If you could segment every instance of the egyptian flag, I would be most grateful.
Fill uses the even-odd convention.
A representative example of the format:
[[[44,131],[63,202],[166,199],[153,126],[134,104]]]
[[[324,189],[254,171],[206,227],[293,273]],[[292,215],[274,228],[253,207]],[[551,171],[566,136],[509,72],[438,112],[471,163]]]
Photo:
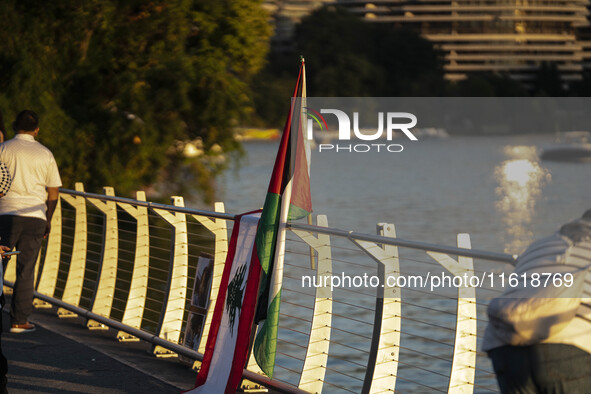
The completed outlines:
[[[274,166],[257,233],[255,242],[262,271],[257,310],[255,320],[259,325],[253,351],[257,362],[263,372],[272,378],[274,371],[276,348],[285,248],[286,221],[308,216],[312,210],[311,204],[309,174],[310,151],[305,128],[306,122],[304,111],[306,105],[305,66],[302,58],[297,82]]]
[[[252,213],[236,216],[223,273],[202,364],[196,379],[196,384],[195,388],[184,393],[221,393],[234,394],[241,380],[250,347],[250,336],[258,293],[261,268],[258,262],[256,249],[254,245],[260,216],[260,211]]]

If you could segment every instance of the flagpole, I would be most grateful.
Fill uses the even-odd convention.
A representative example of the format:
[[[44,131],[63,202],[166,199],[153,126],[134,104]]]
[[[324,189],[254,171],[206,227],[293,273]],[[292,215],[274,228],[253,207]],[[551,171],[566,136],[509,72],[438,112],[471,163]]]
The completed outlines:
[[[306,120],[306,116],[302,110],[300,124],[302,128],[302,136],[305,136],[304,139],[306,155],[308,162],[308,171],[310,168],[310,152],[311,154],[310,144],[308,139],[308,123]],[[300,59],[303,67],[302,74],[302,89],[301,108],[307,108],[307,86],[306,82],[305,61],[304,57],[300,55]],[[316,269],[315,253],[313,248],[310,246],[309,248],[310,264],[312,270]],[[313,224],[312,214],[310,212],[306,218],[309,225]]]

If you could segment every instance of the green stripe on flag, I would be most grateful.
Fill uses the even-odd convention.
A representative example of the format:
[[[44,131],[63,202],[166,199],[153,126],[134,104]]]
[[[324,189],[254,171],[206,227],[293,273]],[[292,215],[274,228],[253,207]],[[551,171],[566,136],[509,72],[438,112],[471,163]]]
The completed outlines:
[[[258,303],[255,318],[257,324],[267,317],[270,293],[274,257],[277,240],[277,236],[280,217],[281,203],[281,196],[274,193],[268,193],[266,197],[255,241],[259,261],[262,269],[258,298]]]
[[[276,353],[276,349],[278,329],[279,314],[280,306],[281,291],[280,289],[269,306],[267,318],[259,329],[255,340],[254,349],[255,358],[262,371],[269,377],[273,377]]]
[[[295,220],[303,218],[309,215],[311,213],[310,212],[304,209],[293,204],[290,204],[289,208],[288,219],[289,220]]]
[[[274,193],[268,193],[266,197],[256,237],[256,245],[259,259],[264,275],[270,275],[270,264],[273,258],[276,241],[276,237],[280,216],[280,212],[281,196]]]

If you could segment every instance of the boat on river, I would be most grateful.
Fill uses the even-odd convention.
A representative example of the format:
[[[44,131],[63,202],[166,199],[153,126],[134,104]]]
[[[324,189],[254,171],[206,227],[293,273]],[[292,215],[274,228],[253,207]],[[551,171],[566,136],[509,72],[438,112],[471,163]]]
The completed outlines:
[[[591,162],[591,143],[588,142],[591,140],[591,133],[587,131],[571,131],[557,134],[557,145],[544,149],[539,157],[543,160],[552,161],[577,162],[580,163]]]

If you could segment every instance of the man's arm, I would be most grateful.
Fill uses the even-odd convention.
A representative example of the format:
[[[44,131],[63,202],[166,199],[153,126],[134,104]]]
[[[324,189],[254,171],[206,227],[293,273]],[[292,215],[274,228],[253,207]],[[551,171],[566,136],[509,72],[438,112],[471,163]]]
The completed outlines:
[[[47,187],[48,196],[46,201],[47,209],[46,215],[47,219],[46,229],[45,232],[44,237],[47,237],[49,235],[51,228],[51,223],[52,217],[56,208],[59,196],[59,187]]]

